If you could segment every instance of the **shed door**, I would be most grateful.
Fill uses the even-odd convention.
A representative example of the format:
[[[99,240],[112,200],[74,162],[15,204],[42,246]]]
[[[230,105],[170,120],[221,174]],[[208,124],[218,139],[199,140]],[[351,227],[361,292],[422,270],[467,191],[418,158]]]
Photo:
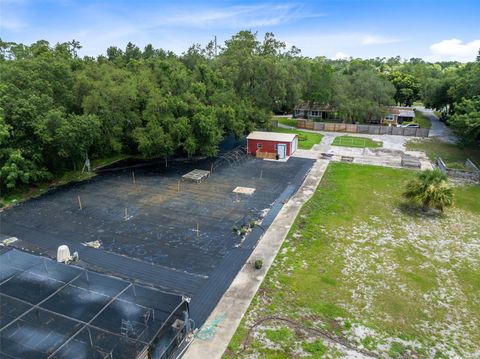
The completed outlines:
[[[292,155],[298,148],[298,137],[295,137],[291,145],[291,151],[290,155]]]
[[[286,155],[286,144],[277,144],[277,153],[279,157],[279,159],[285,159]]]

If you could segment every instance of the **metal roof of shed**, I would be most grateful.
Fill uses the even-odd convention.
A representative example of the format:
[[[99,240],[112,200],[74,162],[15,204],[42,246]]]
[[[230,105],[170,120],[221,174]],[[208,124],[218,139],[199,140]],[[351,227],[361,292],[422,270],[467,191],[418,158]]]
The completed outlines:
[[[247,139],[252,140],[278,141],[281,142],[292,142],[297,135],[296,134],[284,133],[271,132],[253,131],[247,137]]]

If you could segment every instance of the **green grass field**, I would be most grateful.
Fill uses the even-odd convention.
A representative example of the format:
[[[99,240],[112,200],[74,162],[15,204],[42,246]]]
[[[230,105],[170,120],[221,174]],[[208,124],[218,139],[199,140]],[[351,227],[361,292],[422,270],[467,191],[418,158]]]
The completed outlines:
[[[270,270],[225,353],[223,358],[233,358],[352,357],[355,351],[363,350],[381,357],[400,358],[430,358],[475,357],[480,349],[480,249],[480,186],[455,187],[455,205],[443,214],[424,214],[419,208],[405,203],[401,195],[406,182],[415,176],[416,171],[331,162],[314,196],[302,208]]]
[[[351,147],[364,148],[373,148],[382,147],[382,142],[377,142],[372,140],[368,138],[361,137],[347,136],[339,136],[334,139],[334,140],[332,144],[334,146]]]
[[[408,141],[406,144],[406,149],[409,150],[421,151],[425,152],[431,161],[435,161],[436,157],[440,156],[446,164],[455,167],[461,167],[467,158],[468,158],[478,165],[480,165],[480,148],[461,148],[454,144],[444,142],[434,138],[431,139],[419,139]]]
[[[297,121],[296,119],[286,118],[278,117],[276,117],[273,119],[284,125],[290,126],[292,127],[296,127],[297,125]]]
[[[289,133],[294,133],[298,135],[299,139],[298,145],[299,144],[299,149],[310,149],[316,144],[320,143],[320,142],[323,137],[324,136],[318,133],[306,132],[302,131],[283,128],[276,128],[272,131],[274,132]]]

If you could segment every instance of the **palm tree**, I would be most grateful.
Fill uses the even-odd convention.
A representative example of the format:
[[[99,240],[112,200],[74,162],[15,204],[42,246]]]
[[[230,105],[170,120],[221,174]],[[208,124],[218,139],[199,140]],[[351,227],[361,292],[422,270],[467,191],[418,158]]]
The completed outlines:
[[[443,212],[444,208],[452,205],[453,201],[453,193],[452,189],[447,182],[447,176],[437,168],[433,170],[426,170],[418,173],[416,178],[409,182],[406,187],[406,191],[403,194],[406,198],[422,204],[422,210],[426,212],[431,208],[436,208]]]

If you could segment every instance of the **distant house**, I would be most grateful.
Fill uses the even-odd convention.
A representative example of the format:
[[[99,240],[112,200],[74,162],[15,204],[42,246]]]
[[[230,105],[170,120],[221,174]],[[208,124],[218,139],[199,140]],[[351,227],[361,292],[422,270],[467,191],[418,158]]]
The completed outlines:
[[[389,113],[383,117],[382,122],[391,125],[396,125],[401,124],[404,122],[410,122],[414,121],[415,117],[415,111],[410,107],[393,106],[389,108]]]
[[[310,104],[306,102],[295,107],[293,115],[294,118],[301,118],[313,120],[325,120],[331,117],[332,113],[335,112],[333,109],[328,106],[321,106],[316,103]]]
[[[260,158],[277,159],[286,160],[298,149],[298,137],[296,134],[271,132],[253,131],[247,137],[247,152]]]

